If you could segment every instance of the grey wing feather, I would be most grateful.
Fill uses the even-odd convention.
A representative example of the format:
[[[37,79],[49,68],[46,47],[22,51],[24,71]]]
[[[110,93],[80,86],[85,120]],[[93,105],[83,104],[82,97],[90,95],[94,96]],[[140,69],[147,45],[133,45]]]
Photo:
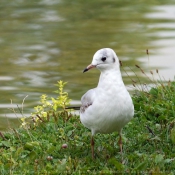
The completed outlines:
[[[84,94],[81,99],[81,102],[82,104],[80,108],[80,112],[83,113],[84,113],[87,108],[92,105],[94,100],[95,94],[95,90],[96,88],[92,89],[91,89]]]

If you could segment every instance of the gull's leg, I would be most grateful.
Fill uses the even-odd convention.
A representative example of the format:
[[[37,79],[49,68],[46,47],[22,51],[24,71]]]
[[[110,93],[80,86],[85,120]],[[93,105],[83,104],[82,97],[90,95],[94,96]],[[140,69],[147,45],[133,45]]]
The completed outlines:
[[[91,147],[92,159],[94,159],[94,143],[95,145],[94,139],[92,134],[91,141]]]
[[[122,163],[123,161],[123,154],[122,143],[122,139],[121,132],[119,132],[119,139],[118,143],[120,148],[121,157]]]
[[[122,154],[123,153],[122,148],[122,138],[120,133],[119,137],[119,141],[118,142],[120,149],[120,153]]]

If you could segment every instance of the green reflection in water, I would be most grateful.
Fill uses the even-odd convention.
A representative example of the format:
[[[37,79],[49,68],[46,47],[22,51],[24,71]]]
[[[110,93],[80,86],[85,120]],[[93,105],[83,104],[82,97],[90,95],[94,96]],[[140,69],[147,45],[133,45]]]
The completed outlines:
[[[100,48],[105,47],[110,47],[114,49],[119,57],[123,62],[125,69],[129,71],[128,66],[132,68],[140,76],[140,71],[133,65],[138,64],[147,68],[149,65],[143,65],[137,58],[146,57],[146,49],[155,49],[159,46],[153,45],[150,46],[150,42],[160,39],[153,34],[162,29],[153,30],[147,27],[149,24],[158,22],[161,20],[146,18],[145,15],[150,13],[153,5],[161,5],[164,1],[140,1],[140,3],[131,1],[90,1],[82,3],[82,1],[75,1],[71,2],[67,0],[60,4],[58,12],[61,16],[65,17],[59,26],[59,30],[55,31],[55,36],[61,40],[59,47],[61,48],[62,52],[60,59],[62,67],[59,69],[65,79],[68,79],[71,84],[70,86],[73,93],[71,94],[72,97],[81,96],[81,94],[89,88],[96,86],[98,80],[99,72],[94,70],[86,75],[79,73],[82,69],[82,65],[85,66],[91,62],[91,55]],[[131,80],[124,73],[124,80],[126,84],[132,84]],[[167,20],[162,19],[161,22],[166,24]],[[63,69],[67,66],[68,72]],[[132,71],[131,73],[132,77],[135,77]],[[81,87],[81,91],[79,87]]]

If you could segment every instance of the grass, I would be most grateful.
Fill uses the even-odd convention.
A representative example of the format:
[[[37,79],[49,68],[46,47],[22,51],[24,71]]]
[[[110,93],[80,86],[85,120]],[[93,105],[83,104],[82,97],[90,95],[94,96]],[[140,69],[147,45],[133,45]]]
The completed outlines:
[[[23,116],[22,123],[22,127],[17,129],[12,129],[11,132],[0,133],[0,174],[46,174],[175,174],[175,96],[175,82],[169,82],[166,86],[160,82],[155,82],[155,87],[145,91],[140,90],[135,92],[133,96],[133,100],[135,107],[135,116],[132,121],[127,124],[123,130],[123,163],[121,163],[121,156],[119,152],[119,147],[117,143],[119,134],[115,133],[105,135],[99,134],[95,136],[95,160],[91,159],[90,139],[91,133],[80,123],[79,116],[69,114],[65,109],[69,102],[68,94],[63,91],[64,83],[60,81],[58,84],[58,99],[48,98],[45,94],[41,98],[41,105],[35,107],[35,112],[32,114],[30,122]]]

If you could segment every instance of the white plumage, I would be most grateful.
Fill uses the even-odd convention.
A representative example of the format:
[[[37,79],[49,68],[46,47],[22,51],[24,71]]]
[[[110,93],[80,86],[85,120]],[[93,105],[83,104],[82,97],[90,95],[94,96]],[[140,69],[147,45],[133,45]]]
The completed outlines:
[[[92,152],[92,156],[94,159],[94,141],[93,136],[97,133],[111,133],[116,131],[120,134],[122,129],[132,118],[134,114],[134,108],[132,100],[123,82],[121,75],[120,68],[120,64],[117,56],[113,50],[109,48],[105,48],[97,51],[94,56],[92,62],[84,71],[85,72],[94,67],[95,67],[101,71],[99,82],[96,88],[92,89],[88,91],[82,96],[81,101],[82,104],[80,110],[80,119],[83,125],[91,130],[92,134],[91,144]],[[121,152],[122,152],[121,134],[119,141]]]

